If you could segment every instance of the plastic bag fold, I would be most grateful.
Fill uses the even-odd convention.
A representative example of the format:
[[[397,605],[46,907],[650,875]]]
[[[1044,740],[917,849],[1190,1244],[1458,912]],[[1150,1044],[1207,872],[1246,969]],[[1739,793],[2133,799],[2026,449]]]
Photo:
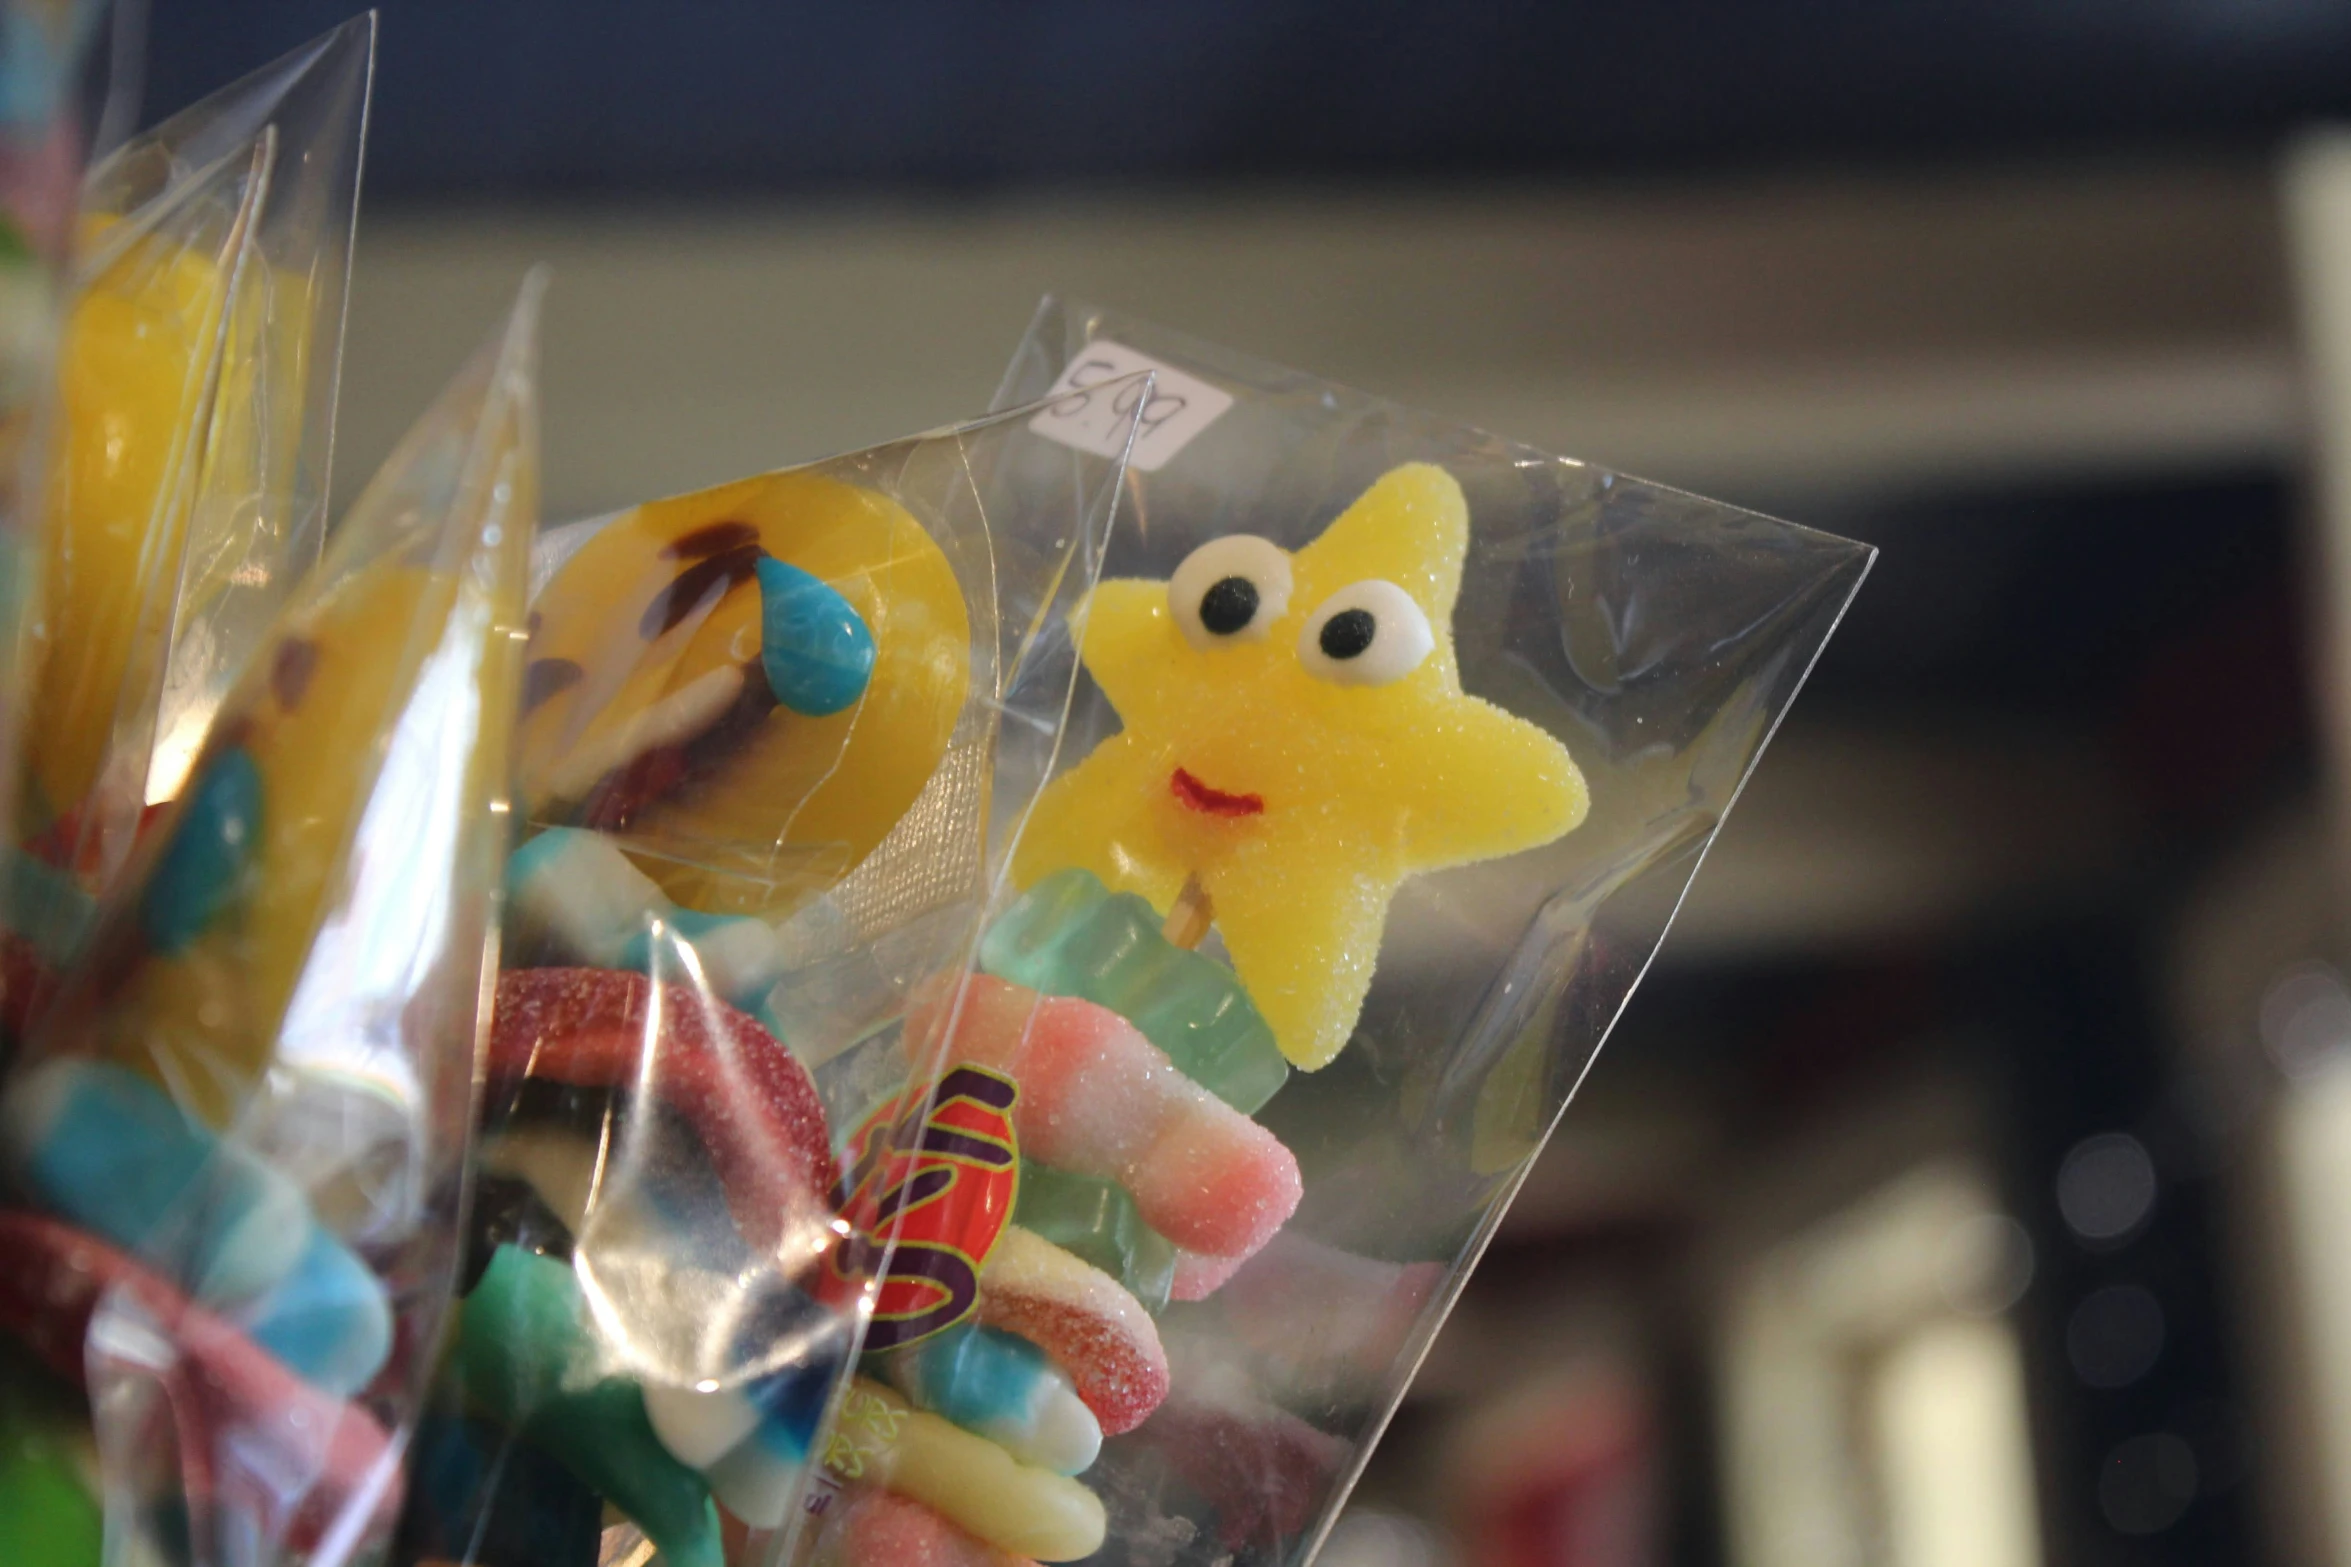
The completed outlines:
[[[1049,440],[1083,449],[1107,415],[1138,417],[1125,509],[1098,584],[1059,630],[1085,668],[1052,769],[994,895],[972,973],[941,972],[908,1011],[896,1049],[941,1081],[965,1070],[1002,1083],[1020,1176],[1011,1219],[979,1271],[979,1341],[915,1339],[882,1356],[869,1333],[861,1392],[834,1432],[830,1504],[795,1559],[850,1567],[896,1559],[1292,1563],[1310,1560],[1454,1298],[1644,968],[1740,786],[1869,566],[1866,547],[1539,452],[1094,308],[1049,301],[1017,353],[1000,395]],[[1091,1408],[1105,1440],[1076,1477],[1100,1515],[1087,1529],[980,1372],[1030,1355]],[[1153,375],[1139,410],[1120,407],[1118,377]]]
[[[418,1457],[396,1558],[498,1563],[585,1552],[608,1505],[635,1539],[685,1567],[778,1554],[796,1529],[821,1427],[844,1398],[868,1319],[888,1314],[897,1223],[857,1209],[850,1134],[906,1089],[904,1065],[864,1046],[895,1038],[914,984],[970,963],[980,915],[1010,844],[1000,824],[1026,807],[1049,768],[1076,667],[1059,628],[1091,585],[1122,498],[1123,445],[1103,456],[1039,439],[1016,411],[552,530],[540,550],[515,754],[519,827],[509,867],[503,971],[485,1064],[479,1167],[456,1330]]]
[[[323,542],[346,291],[375,37],[373,14],[361,16],[128,141],[90,172],[83,195],[62,356],[58,448],[47,478],[44,591],[32,627],[31,718],[42,738],[26,774],[21,830],[35,856],[101,891],[125,859],[149,807],[176,797],[218,705],[241,674],[291,586],[318,560]]]
[[[179,797],[146,838],[9,1083],[0,1121],[10,1211],[0,1214],[0,1325],[63,1386],[87,1386],[111,1558],[222,1567],[362,1559],[388,1542],[402,1491],[402,1464],[456,1276],[479,1030],[496,958],[495,894],[512,819],[508,751],[521,676],[528,557],[537,509],[536,349],[540,283],[534,278],[497,334],[404,440],[347,515],[326,558],[299,584],[214,722]]]

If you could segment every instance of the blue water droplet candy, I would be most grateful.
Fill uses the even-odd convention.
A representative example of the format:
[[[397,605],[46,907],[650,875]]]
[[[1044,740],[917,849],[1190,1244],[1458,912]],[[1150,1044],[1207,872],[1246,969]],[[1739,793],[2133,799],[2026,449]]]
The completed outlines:
[[[871,631],[852,605],[835,589],[807,572],[764,555],[755,566],[762,599],[762,668],[776,701],[792,711],[812,717],[837,713],[855,703],[867,687],[877,654]]]
[[[248,751],[238,746],[218,753],[206,764],[143,893],[140,909],[141,926],[153,950],[165,954],[176,952],[195,939],[237,894],[262,826],[263,790],[259,769]]]

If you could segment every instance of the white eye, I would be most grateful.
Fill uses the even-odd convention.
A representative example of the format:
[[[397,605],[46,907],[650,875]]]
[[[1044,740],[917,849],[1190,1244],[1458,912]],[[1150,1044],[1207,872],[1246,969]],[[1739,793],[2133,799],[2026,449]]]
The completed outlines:
[[[1179,627],[1192,646],[1206,651],[1238,640],[1263,641],[1272,623],[1285,612],[1293,586],[1289,558],[1278,546],[1258,536],[1239,534],[1215,538],[1189,553],[1169,580],[1170,608]]]
[[[1399,585],[1380,579],[1368,579],[1340,589],[1320,605],[1303,627],[1298,645],[1299,661],[1311,675],[1343,685],[1381,685],[1400,679],[1416,668],[1434,648],[1434,636],[1424,611]]]

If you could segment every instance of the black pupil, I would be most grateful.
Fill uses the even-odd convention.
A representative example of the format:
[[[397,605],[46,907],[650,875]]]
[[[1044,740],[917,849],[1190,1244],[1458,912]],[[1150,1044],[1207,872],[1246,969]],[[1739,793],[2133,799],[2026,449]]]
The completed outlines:
[[[1357,657],[1370,648],[1376,633],[1376,619],[1370,611],[1358,608],[1345,610],[1331,617],[1324,625],[1319,637],[1319,644],[1325,655],[1335,660],[1345,660]]]
[[[1207,589],[1200,604],[1200,620],[1205,629],[1217,635],[1229,635],[1245,629],[1255,617],[1260,601],[1258,590],[1249,579],[1236,575],[1222,578]]]

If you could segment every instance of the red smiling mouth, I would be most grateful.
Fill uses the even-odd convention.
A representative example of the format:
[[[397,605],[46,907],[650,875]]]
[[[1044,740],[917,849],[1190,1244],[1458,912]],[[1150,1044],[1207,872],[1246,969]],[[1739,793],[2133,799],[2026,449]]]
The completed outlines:
[[[1206,814],[1227,817],[1245,817],[1262,813],[1265,808],[1263,798],[1256,794],[1229,793],[1207,785],[1179,766],[1169,781],[1172,793],[1188,808]]]

